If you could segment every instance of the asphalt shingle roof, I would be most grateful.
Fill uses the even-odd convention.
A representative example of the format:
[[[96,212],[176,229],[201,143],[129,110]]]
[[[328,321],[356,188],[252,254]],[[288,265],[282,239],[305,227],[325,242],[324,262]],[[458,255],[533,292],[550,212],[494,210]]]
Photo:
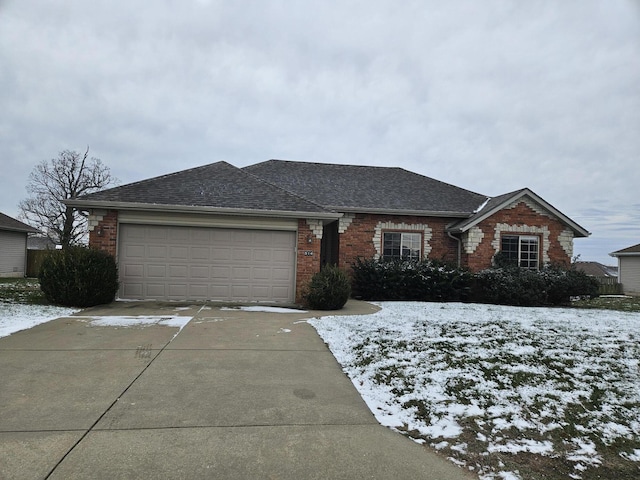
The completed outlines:
[[[396,167],[379,167],[270,160],[243,168],[243,170],[282,188],[323,206],[338,211],[406,211],[440,213],[449,213],[453,215],[464,216],[472,214],[488,197],[443,182]]]
[[[611,253],[610,255],[611,255],[615,256],[620,254],[623,255],[640,255],[640,244],[638,244]]]
[[[0,212],[0,230],[20,232],[33,233],[38,233],[38,230],[18,220],[4,214]]]
[[[78,202],[94,202],[183,206],[193,206],[235,209],[265,210],[321,213],[327,211],[320,206],[268,183],[225,162],[218,162],[203,166],[141,181],[86,195],[79,198]]]

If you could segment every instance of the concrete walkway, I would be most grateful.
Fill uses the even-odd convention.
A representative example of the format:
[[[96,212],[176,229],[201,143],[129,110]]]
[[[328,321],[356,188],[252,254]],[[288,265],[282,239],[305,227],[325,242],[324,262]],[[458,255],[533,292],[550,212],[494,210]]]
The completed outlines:
[[[475,477],[407,438],[379,425],[314,329],[302,320],[327,313],[269,313],[222,309],[217,306],[117,302],[107,306],[86,310],[77,317],[63,318],[0,339],[0,479],[141,478],[152,479],[207,478],[234,479],[262,478],[267,479],[458,479]],[[130,327],[92,326],[90,316],[177,315],[192,317],[184,329],[159,325]],[[370,304],[351,300],[342,314],[367,314],[375,310]]]

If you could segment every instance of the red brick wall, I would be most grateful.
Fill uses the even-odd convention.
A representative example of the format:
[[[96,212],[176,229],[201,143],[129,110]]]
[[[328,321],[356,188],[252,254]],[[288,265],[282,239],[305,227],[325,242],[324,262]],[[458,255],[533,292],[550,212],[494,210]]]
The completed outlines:
[[[296,297],[295,301],[298,303],[303,303],[303,296],[306,287],[314,274],[320,271],[321,240],[314,235],[305,219],[298,219],[297,249],[297,261],[296,284]]]
[[[117,223],[118,215],[117,211],[109,210],[100,222],[89,233],[89,246],[98,249],[103,250],[116,257],[117,241]]]
[[[549,247],[547,254],[551,263],[558,263],[569,264],[571,259],[558,240],[559,235],[566,227],[558,220],[545,215],[542,215],[531,208],[524,202],[519,202],[515,208],[504,209],[484,220],[477,226],[484,232],[484,238],[473,254],[462,254],[463,265],[467,265],[471,270],[476,271],[488,268],[492,265],[492,259],[496,252],[491,244],[494,240],[496,231],[496,225],[501,223],[512,226],[547,227],[549,232]],[[540,265],[544,263],[543,252],[543,244],[544,236],[540,233],[533,233],[513,232],[520,235],[534,235],[539,237],[540,249],[539,253]]]
[[[453,262],[457,262],[457,242],[449,237],[445,230],[445,226],[453,221],[452,219],[431,217],[369,214],[357,214],[344,233],[339,234],[340,243],[339,250],[339,267],[349,272],[359,256],[364,259],[373,258],[377,252],[374,237],[377,225],[381,222],[391,222],[395,224],[405,224],[412,225],[416,224],[427,225],[432,231],[432,237],[429,241],[424,236],[423,231],[411,230],[405,230],[412,232],[423,233],[423,242],[427,241],[431,247],[428,258]],[[386,230],[382,231],[397,231],[395,230]],[[381,245],[377,248],[381,250]]]

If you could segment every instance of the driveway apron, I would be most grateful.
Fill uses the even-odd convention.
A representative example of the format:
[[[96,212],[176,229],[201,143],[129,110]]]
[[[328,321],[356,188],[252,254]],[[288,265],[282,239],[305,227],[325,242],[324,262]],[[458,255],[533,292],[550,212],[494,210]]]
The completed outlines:
[[[305,320],[322,312],[275,313],[209,305],[134,304],[118,303],[82,312],[80,316],[61,319],[0,339],[0,478],[40,479],[97,478],[221,478],[232,479],[371,478],[454,479],[474,477],[422,446],[379,425],[320,337]],[[102,316],[177,315],[191,318],[183,329],[160,325],[122,327],[93,325],[92,317]],[[350,301],[340,314],[367,314],[375,310],[369,303]]]

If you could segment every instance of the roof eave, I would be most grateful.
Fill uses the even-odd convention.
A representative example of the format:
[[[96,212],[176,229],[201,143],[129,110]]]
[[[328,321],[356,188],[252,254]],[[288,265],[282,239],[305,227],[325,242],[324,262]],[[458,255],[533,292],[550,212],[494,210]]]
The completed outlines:
[[[174,213],[193,213],[241,216],[291,218],[328,219],[337,219],[342,217],[342,213],[330,212],[312,212],[280,210],[266,210],[204,206],[159,204],[128,202],[85,201],[84,200],[65,200],[64,203],[69,206],[79,209],[95,209],[116,210],[139,211],[160,211]]]
[[[40,231],[32,227],[28,228],[12,227],[0,226],[0,230],[2,231],[6,231],[20,233],[25,233],[29,234],[30,233],[37,234],[41,233]]]

